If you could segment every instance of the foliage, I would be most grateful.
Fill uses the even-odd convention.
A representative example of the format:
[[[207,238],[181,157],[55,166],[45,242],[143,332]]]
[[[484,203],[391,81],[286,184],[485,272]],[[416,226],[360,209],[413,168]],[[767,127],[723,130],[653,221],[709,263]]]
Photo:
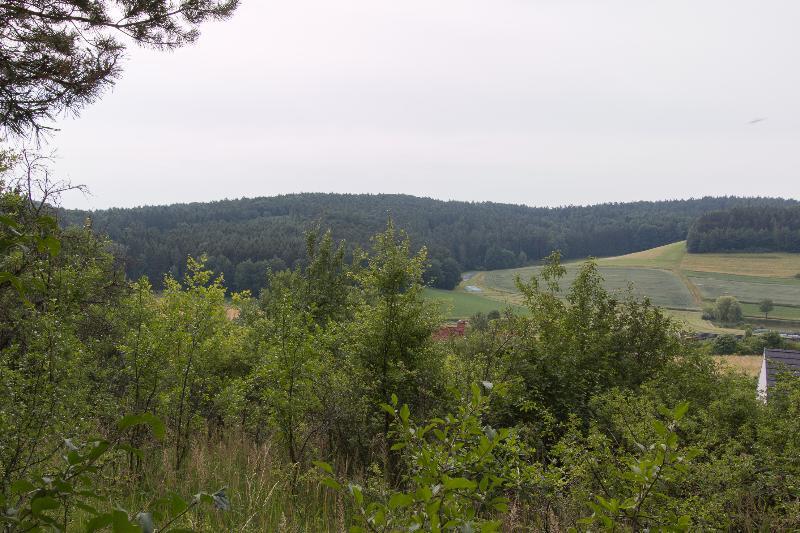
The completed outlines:
[[[177,2],[161,0],[147,2],[51,0],[23,0],[0,4],[0,51],[4,72],[0,82],[0,127],[16,135],[49,127],[48,123],[63,111],[75,112],[97,99],[100,93],[118,76],[125,49],[122,39],[131,40],[137,44],[160,49],[173,49],[196,40],[197,26],[205,20],[225,18],[231,15],[237,4],[236,0],[184,0]]]
[[[686,465],[697,452],[679,449],[678,424],[688,410],[688,403],[682,403],[673,410],[664,409],[662,413],[667,419],[667,424],[657,419],[651,421],[658,440],[648,446],[636,442],[640,455],[628,464],[628,470],[617,473],[627,490],[619,495],[596,496],[596,501],[589,504],[593,512],[591,516],[579,522],[588,526],[597,525],[608,531],[625,530],[640,531],[638,530],[673,532],[689,531],[692,519],[688,514],[678,515],[664,510],[659,501],[668,497],[664,492],[664,487],[681,475],[686,473]]]
[[[727,334],[721,335],[715,338],[713,342],[713,354],[726,355],[733,354],[738,352],[738,343],[736,337],[732,335]]]
[[[164,522],[158,531],[179,531],[170,527],[192,508],[202,503],[210,504],[220,510],[230,510],[230,503],[223,489],[211,494],[203,492],[196,494],[189,504],[176,494],[152,501],[150,509],[133,514],[118,506],[114,506],[110,498],[102,493],[97,480],[103,472],[114,465],[116,451],[121,450],[142,453],[137,449],[122,445],[119,438],[113,443],[102,439],[90,439],[84,446],[78,446],[72,439],[64,439],[63,466],[43,476],[17,479],[10,487],[8,502],[4,494],[0,499],[0,520],[5,524],[4,531],[10,533],[45,530],[66,531],[75,520],[70,513],[77,509],[90,517],[85,525],[85,531],[90,532],[101,530],[111,527],[114,532],[151,533],[155,531],[156,523]],[[143,425],[149,426],[156,438],[163,438],[165,430],[162,421],[150,414],[124,417],[117,424],[118,430],[123,431]],[[53,451],[53,455],[59,452],[60,448]]]
[[[549,431],[546,421],[565,422],[571,415],[587,421],[590,417],[589,402],[593,395],[614,387],[637,387],[678,355],[681,349],[677,338],[678,328],[666,315],[647,301],[629,297],[620,299],[604,290],[596,265],[592,262],[585,262],[565,297],[561,298],[559,282],[565,271],[558,254],[553,254],[539,277],[533,277],[526,283],[518,281],[519,289],[525,297],[529,315],[515,318],[512,333],[517,345],[510,357],[499,359],[497,367],[488,379],[496,380],[494,376],[517,376],[524,391],[512,408],[512,420],[516,423],[526,420],[542,432]]]
[[[683,342],[678,326],[645,299],[604,289],[601,270],[591,261],[580,266],[570,284],[556,253],[532,280],[518,280],[528,314],[477,315],[464,336],[439,343],[433,336],[443,319],[424,297],[427,255],[390,221],[365,250],[335,242],[332,234],[313,229],[303,237],[305,253],[287,269],[266,269],[264,287],[257,299],[247,292],[232,294],[212,267],[232,268],[218,257],[189,259],[178,275],[167,274],[156,291],[148,279],[126,281],[112,243],[95,235],[90,224],[66,230],[36,225],[35,205],[17,191],[5,190],[0,204],[20,235],[59,240],[58,253],[21,240],[0,252],[0,270],[14,273],[24,288],[24,298],[11,283],[0,284],[0,491],[9,520],[41,520],[79,530],[94,520],[108,529],[150,526],[138,513],[152,513],[153,527],[204,530],[344,530],[348,524],[368,529],[449,529],[558,530],[612,527],[619,529],[797,529],[796,487],[800,485],[796,378],[781,376],[766,405],[757,399],[754,380],[716,367],[705,345]],[[740,352],[786,345],[778,334],[755,335],[739,340],[720,337]],[[228,492],[202,495],[203,486],[230,486],[232,513],[197,513],[201,501],[227,506]],[[338,492],[323,491],[309,459],[320,458],[338,467],[325,475]],[[103,441],[109,445],[93,464],[80,459],[90,456]],[[175,498],[171,493],[201,493],[194,501]],[[689,401],[693,410],[663,410]],[[81,468],[86,475],[65,479]]]
[[[332,466],[318,461],[317,466],[328,475],[323,480],[327,485],[351,497],[355,510],[351,532],[370,531],[500,531],[501,522],[496,516],[508,510],[507,492],[528,490],[541,476],[541,467],[529,461],[531,453],[510,429],[496,430],[483,422],[490,399],[481,392],[479,385],[473,384],[471,396],[460,405],[457,414],[433,419],[423,425],[414,424],[407,404],[400,405],[397,396],[393,395],[390,403],[381,406],[393,419],[393,450],[401,451],[407,471],[399,490],[390,490],[372,494],[357,484],[334,479]],[[492,384],[484,381],[483,387],[491,391]]]
[[[800,252],[800,206],[776,206],[766,210],[760,206],[736,206],[728,211],[715,211],[707,213],[698,218],[688,232],[687,245],[688,251],[692,253],[725,252]]]
[[[447,202],[402,195],[349,195],[310,193],[272,197],[95,211],[64,211],[64,222],[81,226],[88,216],[95,226],[125,248],[126,271],[131,280],[146,275],[158,289],[164,273],[171,272],[177,279],[183,275],[187,256],[198,257],[206,253],[215,272],[223,272],[232,290],[256,289],[255,285],[243,285],[231,274],[240,263],[251,261],[263,269],[263,261],[271,262],[279,259],[290,269],[305,260],[305,232],[319,226],[331,229],[334,240],[347,240],[348,256],[356,247],[368,248],[371,236],[383,230],[388,212],[398,226],[405,229],[415,247],[427,246],[430,263],[425,282],[448,290],[460,281],[456,271],[481,270],[495,266],[519,267],[546,257],[553,250],[559,249],[565,258],[581,259],[625,254],[684,240],[691,223],[702,213],[742,205],[756,205],[766,211],[778,206],[797,204],[790,200],[724,197],[662,202],[615,203],[583,207],[542,208],[488,203]],[[503,264],[493,262],[498,250]]]
[[[759,306],[759,310],[765,314],[765,319],[768,318],[768,314],[774,309],[774,302],[770,299],[765,299],[760,302]]]
[[[724,324],[739,324],[743,319],[743,314],[741,306],[738,300],[732,296],[720,296],[715,301],[713,309],[713,318]]]

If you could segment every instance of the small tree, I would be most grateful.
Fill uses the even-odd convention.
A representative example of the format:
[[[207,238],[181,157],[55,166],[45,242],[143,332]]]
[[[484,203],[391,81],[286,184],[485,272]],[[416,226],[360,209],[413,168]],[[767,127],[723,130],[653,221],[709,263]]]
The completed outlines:
[[[738,300],[732,296],[720,296],[715,303],[715,317],[720,321],[727,324],[735,324],[741,322],[743,318],[743,314],[741,306]]]
[[[768,317],[768,313],[774,309],[774,304],[773,300],[769,299],[764,299],[760,302],[759,307],[760,311],[765,314],[765,319],[769,318]]]

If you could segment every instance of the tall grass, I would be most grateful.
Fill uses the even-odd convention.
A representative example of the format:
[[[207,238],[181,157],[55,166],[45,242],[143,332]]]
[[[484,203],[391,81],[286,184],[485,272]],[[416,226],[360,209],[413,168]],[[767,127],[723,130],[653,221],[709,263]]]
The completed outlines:
[[[199,531],[251,531],[322,532],[347,530],[347,510],[343,499],[319,483],[319,475],[313,467],[294,468],[273,443],[254,444],[248,436],[241,434],[230,434],[211,440],[197,440],[191,448],[184,467],[175,472],[173,451],[167,448],[146,455],[139,479],[130,479],[118,486],[120,504],[131,512],[151,509],[153,495],[164,496],[176,492],[188,502],[193,494],[202,491],[212,492],[224,487],[231,502],[231,510],[226,512],[205,508],[194,509],[181,518],[180,527],[187,527]]]

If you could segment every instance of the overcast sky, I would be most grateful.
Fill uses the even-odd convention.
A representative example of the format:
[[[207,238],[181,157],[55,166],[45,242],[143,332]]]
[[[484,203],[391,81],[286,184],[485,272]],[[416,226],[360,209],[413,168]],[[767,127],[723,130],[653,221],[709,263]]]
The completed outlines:
[[[170,54],[132,48],[117,86],[75,119],[62,120],[51,144],[58,149],[57,171],[74,182],[87,184],[93,196],[67,196],[65,206],[96,208],[210,200],[315,191],[336,192],[404,193],[446,199],[521,203],[538,206],[720,195],[724,194],[800,197],[800,1],[596,0],[244,0],[233,19],[205,26],[198,44]]]

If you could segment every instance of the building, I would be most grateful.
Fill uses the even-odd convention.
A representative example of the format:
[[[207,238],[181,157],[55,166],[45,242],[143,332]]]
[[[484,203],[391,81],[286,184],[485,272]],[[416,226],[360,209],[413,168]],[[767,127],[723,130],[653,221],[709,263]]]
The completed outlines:
[[[446,340],[455,337],[464,336],[466,330],[467,320],[460,320],[455,324],[447,324],[440,327],[440,329],[433,333],[434,340]]]
[[[768,394],[769,388],[775,385],[778,374],[785,372],[791,372],[792,374],[800,376],[800,351],[796,350],[772,349],[765,349],[763,354],[762,365],[758,382],[758,394],[760,398],[766,401]]]

